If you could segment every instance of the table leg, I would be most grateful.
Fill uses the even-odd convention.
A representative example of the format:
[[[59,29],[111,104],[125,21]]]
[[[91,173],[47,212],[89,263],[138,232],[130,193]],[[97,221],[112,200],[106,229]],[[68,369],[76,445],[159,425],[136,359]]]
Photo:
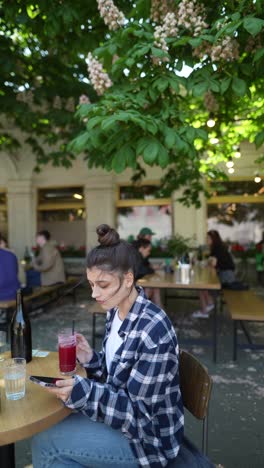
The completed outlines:
[[[236,361],[237,359],[237,322],[235,319],[233,322],[233,361]]]
[[[10,445],[1,446],[0,449],[0,464],[1,468],[15,468],[15,445],[13,444],[8,444]]]
[[[253,344],[249,331],[246,327],[246,326],[243,321],[244,320],[240,320],[240,325],[247,339],[249,344],[251,345]]]
[[[92,316],[92,347],[94,350],[95,346],[95,337],[96,321],[96,313],[93,313]]]
[[[217,358],[217,351],[218,325],[218,320],[217,322],[218,316],[219,299],[219,295],[217,295],[215,300],[215,304],[213,316],[213,360],[216,364]]]

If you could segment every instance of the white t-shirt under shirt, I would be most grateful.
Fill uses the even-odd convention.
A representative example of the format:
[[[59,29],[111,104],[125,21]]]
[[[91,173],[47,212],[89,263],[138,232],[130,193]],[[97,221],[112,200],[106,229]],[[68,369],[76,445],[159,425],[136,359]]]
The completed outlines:
[[[118,313],[118,308],[115,313],[114,318],[112,322],[110,333],[106,342],[106,361],[107,371],[109,372],[114,356],[117,350],[121,345],[123,343],[123,339],[119,336],[118,332],[123,322],[120,319]]]

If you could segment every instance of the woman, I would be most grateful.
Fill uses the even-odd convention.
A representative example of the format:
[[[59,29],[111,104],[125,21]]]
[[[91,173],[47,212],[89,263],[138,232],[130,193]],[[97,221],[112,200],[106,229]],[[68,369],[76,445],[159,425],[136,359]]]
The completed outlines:
[[[140,260],[137,271],[136,279],[140,279],[147,275],[155,274],[155,270],[161,269],[159,264],[155,267],[151,265],[149,259],[151,252],[152,246],[150,240],[144,239],[143,238],[138,240],[133,244],[139,253]],[[144,288],[147,298],[151,300],[155,304],[162,308],[161,297],[159,288]]]
[[[99,246],[90,251],[87,258],[87,277],[92,289],[92,295],[103,308],[108,310],[103,350],[99,353],[91,349],[83,335],[77,334],[77,357],[82,366],[87,369],[88,379],[78,376],[57,382],[57,388],[47,390],[62,400],[66,406],[77,412],[50,429],[34,437],[32,450],[33,454],[33,464],[35,468],[54,467],[77,467],[84,466],[93,468],[114,467],[127,468],[148,467],[155,468],[167,465],[168,460],[178,457],[183,434],[183,409],[179,385],[177,338],[171,323],[163,311],[146,299],[142,289],[135,286],[135,273],[138,261],[137,253],[133,246],[119,239],[118,233],[105,224],[97,228]]]
[[[209,265],[215,268],[218,274],[222,286],[224,286],[235,282],[235,266],[232,258],[227,248],[222,240],[218,231],[214,230],[210,230],[207,234],[207,245],[208,245],[210,254],[209,259]],[[192,316],[195,318],[205,318],[209,317],[209,313],[214,307],[214,303],[208,291],[201,291],[200,294],[200,298],[201,310],[193,313]]]
[[[16,292],[20,287],[20,283],[18,277],[18,261],[16,255],[12,251],[7,248],[7,242],[5,238],[0,234],[0,301],[12,300],[16,298]]]

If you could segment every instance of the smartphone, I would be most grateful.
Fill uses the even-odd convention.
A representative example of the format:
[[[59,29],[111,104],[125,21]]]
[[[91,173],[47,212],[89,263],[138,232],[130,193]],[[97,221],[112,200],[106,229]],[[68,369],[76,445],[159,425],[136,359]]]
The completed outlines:
[[[29,379],[30,381],[43,387],[48,387],[52,388],[56,387],[56,382],[59,380],[65,380],[61,378],[48,377],[40,376],[33,376],[33,375],[29,377]]]

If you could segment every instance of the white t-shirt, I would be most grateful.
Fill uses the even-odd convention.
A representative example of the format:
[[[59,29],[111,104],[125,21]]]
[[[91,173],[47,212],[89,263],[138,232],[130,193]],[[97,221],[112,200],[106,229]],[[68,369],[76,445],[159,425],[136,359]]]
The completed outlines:
[[[114,356],[117,350],[121,345],[123,343],[123,339],[119,336],[118,332],[123,322],[120,319],[118,313],[118,309],[115,313],[115,314],[114,318],[112,322],[110,333],[106,342],[106,361],[107,371],[109,372]]]

